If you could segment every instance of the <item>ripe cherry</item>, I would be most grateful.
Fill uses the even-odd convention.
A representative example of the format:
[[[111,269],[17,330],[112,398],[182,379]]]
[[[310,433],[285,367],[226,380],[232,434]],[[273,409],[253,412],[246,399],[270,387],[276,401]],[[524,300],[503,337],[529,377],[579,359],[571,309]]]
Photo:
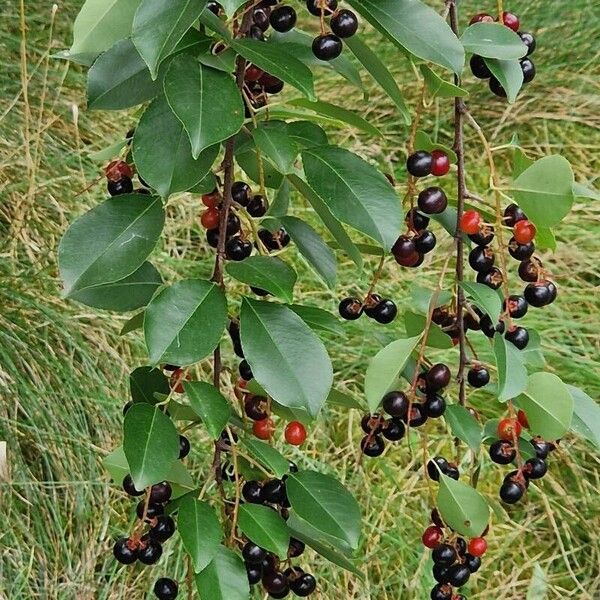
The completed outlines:
[[[467,234],[473,235],[479,232],[482,222],[481,215],[475,210],[466,210],[463,214],[460,220],[460,230]]]
[[[511,441],[503,440],[496,440],[490,447],[489,454],[492,461],[497,464],[504,465],[512,463],[516,457],[516,452]]]
[[[451,373],[447,365],[441,363],[437,363],[430,368],[426,375],[426,382],[428,391],[435,392],[445,387],[450,383]]]
[[[426,254],[432,251],[435,247],[437,243],[436,237],[432,231],[428,230],[424,230],[417,235],[414,239],[414,243],[415,249],[418,254]]]
[[[152,565],[156,563],[161,558],[162,554],[162,547],[160,543],[154,540],[150,539],[142,545],[139,551],[138,556],[138,560],[144,564],[148,565]]]
[[[477,55],[473,55],[470,60],[470,67],[473,75],[479,79],[488,79],[493,75],[486,63],[483,57]]]
[[[416,151],[407,158],[406,166],[408,173],[414,177],[424,177],[432,173],[433,159],[432,154],[426,151]]]
[[[287,6],[278,6],[272,10],[269,20],[271,25],[275,31],[283,33],[290,31],[295,26],[297,19],[297,14],[294,8]]]
[[[231,194],[233,201],[242,206],[247,206],[250,200],[251,194],[251,190],[250,186],[246,183],[242,181],[237,181],[232,185]]]
[[[382,433],[385,438],[390,441],[398,441],[404,437],[405,431],[405,426],[403,422],[398,417],[394,417],[394,418],[387,420],[384,424]]]
[[[520,436],[522,431],[522,427],[520,423],[516,419],[512,418],[504,418],[499,422],[497,430],[498,436],[503,440],[512,441]]]
[[[512,13],[505,11],[502,15],[503,24],[507,27],[511,29],[516,32],[518,31],[520,23],[518,17]]]
[[[217,189],[210,193],[202,195],[202,203],[208,208],[216,208],[221,201],[221,199]]]
[[[468,552],[472,555],[476,557],[480,557],[484,555],[487,550],[488,545],[486,540],[482,537],[477,537],[470,540],[468,544]]]
[[[401,260],[409,258],[414,256],[416,252],[416,245],[414,239],[406,235],[401,235],[396,241],[393,246],[391,250],[392,253],[397,260]]]
[[[286,426],[285,431],[285,438],[288,443],[295,446],[299,446],[305,441],[307,436],[307,432],[303,424],[298,421],[292,421]]]
[[[343,44],[340,38],[334,34],[325,34],[316,37],[313,41],[312,46],[313,54],[320,60],[329,61],[339,57],[343,49]]]
[[[396,391],[392,391],[385,395],[382,401],[383,408],[387,414],[393,417],[398,417],[402,418],[406,417],[409,404],[409,400],[405,393]]]
[[[469,264],[474,271],[479,272],[487,272],[493,267],[495,260],[495,256],[493,250],[487,246],[477,246],[470,251],[468,259]]]
[[[482,366],[478,365],[469,369],[467,376],[468,383],[475,388],[479,388],[483,387],[489,383],[490,379],[490,375],[489,371]]]
[[[291,582],[290,586],[294,594],[300,597],[306,597],[315,591],[317,584],[316,580],[313,575],[307,573],[303,573]]]
[[[538,479],[542,478],[546,474],[548,469],[547,464],[544,459],[537,457],[526,460],[523,470],[524,476],[528,479]]]
[[[155,596],[160,600],[175,600],[178,594],[178,584],[174,580],[167,578],[159,578],[155,583],[153,589]]]
[[[518,34],[522,42],[526,45],[528,50],[526,55],[529,56],[535,51],[536,47],[536,42],[535,38],[531,33],[527,32],[523,32],[519,31]]]
[[[503,220],[505,224],[509,227],[514,227],[517,222],[527,219],[526,215],[520,207],[517,204],[513,203],[506,207],[503,214],[504,216]]]
[[[113,554],[117,561],[126,565],[134,563],[138,557],[138,552],[137,545],[132,539],[123,537],[119,539],[114,545],[113,550]]]
[[[202,226],[206,229],[214,229],[219,226],[220,214],[218,209],[214,208],[208,208],[201,216],[201,222]]]
[[[354,320],[358,319],[361,315],[363,311],[363,307],[362,302],[358,299],[353,297],[349,297],[342,300],[339,305],[339,313],[342,318],[346,320]]]
[[[127,194],[131,193],[133,190],[133,184],[132,180],[128,177],[123,177],[116,181],[109,180],[107,184],[107,189],[109,194],[114,197],[115,196]]]
[[[265,215],[268,209],[268,201],[264,196],[260,195],[255,195],[248,203],[246,209],[250,216],[255,218],[259,218]]]
[[[450,161],[448,155],[444,151],[440,150],[435,150],[431,152],[432,160],[431,174],[435,176],[444,176],[449,172],[450,168]]]
[[[527,329],[523,327],[515,326],[511,326],[505,334],[505,339],[509,341],[516,347],[520,350],[522,350],[526,348],[529,342],[529,334]]]
[[[383,440],[379,435],[374,435],[370,434],[362,438],[360,445],[362,451],[366,456],[371,457],[376,457],[380,456],[383,452],[385,448],[385,444]]]
[[[440,214],[446,209],[448,202],[446,194],[440,187],[432,186],[420,192],[418,196],[418,204],[419,210],[426,214]]]
[[[129,495],[134,497],[143,495],[144,491],[143,489],[140,491],[135,488],[132,477],[128,474],[122,481],[122,486],[125,492]]]
[[[427,528],[424,532],[422,536],[422,541],[425,547],[432,549],[436,547],[441,541],[443,537],[443,532],[441,528],[434,525]]]
[[[527,58],[520,59],[520,64],[524,79],[524,83],[529,83],[534,79],[536,74],[536,70],[535,65],[531,59]]]
[[[338,10],[331,19],[330,24],[331,29],[334,34],[341,38],[349,38],[356,34],[359,24],[358,20],[354,12],[346,9]]]
[[[515,224],[514,229],[514,239],[520,244],[527,244],[533,241],[535,237],[536,233],[536,228],[534,224],[527,220],[520,220]]]
[[[253,432],[256,437],[262,440],[268,440],[271,438],[275,428],[272,420],[268,418],[262,420],[254,422],[253,427]]]

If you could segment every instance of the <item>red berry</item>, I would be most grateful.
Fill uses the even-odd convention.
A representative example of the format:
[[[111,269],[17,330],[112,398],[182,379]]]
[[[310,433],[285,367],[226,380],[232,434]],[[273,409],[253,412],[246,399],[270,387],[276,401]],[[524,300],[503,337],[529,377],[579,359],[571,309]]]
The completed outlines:
[[[271,419],[267,418],[259,421],[254,422],[253,427],[253,432],[256,437],[262,440],[268,440],[271,438],[274,431],[274,425]]]
[[[527,220],[521,220],[516,223],[513,231],[514,239],[520,244],[527,244],[531,242],[535,238],[536,232],[536,228],[534,224]]]
[[[450,167],[450,163],[448,155],[444,152],[440,150],[435,150],[431,152],[432,159],[432,163],[431,174],[435,176],[442,176],[446,175],[449,171]]]
[[[518,421],[524,428],[529,429],[529,424],[526,413],[522,410],[519,410],[517,415]]]
[[[468,210],[463,213],[460,222],[460,229],[465,233],[469,235],[473,235],[479,232],[481,225],[482,221],[481,216],[476,210]]]
[[[216,188],[214,191],[208,194],[204,194],[202,197],[202,201],[205,206],[209,208],[216,208],[220,202],[220,197]]]
[[[302,444],[305,440],[307,436],[306,430],[303,424],[297,421],[293,421],[288,424],[285,429],[285,438],[288,443],[292,445],[298,446]]]
[[[209,229],[216,229],[219,225],[220,215],[219,211],[215,208],[208,208],[201,216],[201,223],[204,228]]]
[[[264,72],[263,70],[259,68],[255,65],[251,64],[247,68],[245,72],[244,78],[246,81],[255,82],[259,80],[263,76]]]
[[[498,425],[498,430],[497,430],[499,438],[504,440],[511,441],[516,437],[518,438],[521,435],[522,427],[518,420],[511,418],[505,418],[500,421]]]
[[[184,393],[183,381],[191,379],[189,373],[185,373],[183,369],[179,368],[172,372],[170,380],[170,385],[173,390],[177,393]]]
[[[512,13],[504,11],[502,15],[503,22],[505,26],[511,29],[516,32],[518,31],[520,26],[520,22],[518,17]]]
[[[104,170],[106,178],[110,181],[115,182],[119,181],[124,178],[129,178],[130,180],[133,176],[133,171],[130,165],[122,160],[114,160],[107,164]]]
[[[493,22],[493,17],[490,15],[486,13],[478,13],[472,17],[469,23],[470,25],[481,22]]]
[[[436,547],[441,541],[443,537],[443,532],[441,528],[437,526],[432,525],[427,528],[424,532],[422,536],[422,541],[425,547],[432,549]]]
[[[472,555],[478,557],[482,556],[486,551],[488,546],[486,541],[482,536],[477,538],[473,538],[469,541],[468,548],[468,552]]]

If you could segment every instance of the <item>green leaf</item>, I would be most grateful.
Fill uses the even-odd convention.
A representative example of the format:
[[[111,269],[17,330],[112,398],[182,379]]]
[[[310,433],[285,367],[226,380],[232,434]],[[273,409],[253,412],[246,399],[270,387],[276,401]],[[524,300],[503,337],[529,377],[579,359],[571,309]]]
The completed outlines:
[[[165,362],[182,366],[190,365],[201,360],[213,351],[219,342],[227,321],[227,306],[223,291],[213,283],[203,280],[183,280],[163,289],[150,303],[146,310],[144,325],[146,343],[151,363]]]
[[[330,289],[335,289],[337,264],[335,254],[312,227],[297,217],[289,216],[285,217],[280,217],[279,220],[287,231],[293,241],[296,245],[300,253],[311,267]]]
[[[156,404],[157,401],[154,393],[168,395],[170,391],[169,380],[160,369],[154,368],[150,366],[143,366],[137,368],[131,372],[129,378],[131,398],[134,403],[146,403],[152,405]]]
[[[159,198],[141,194],[128,194],[109,199],[75,220],[70,226],[59,244],[58,255],[59,267],[66,297],[78,292],[82,292],[99,285],[116,282],[129,276],[140,268],[156,244],[164,224],[164,211]]]
[[[115,155],[119,155],[122,150],[127,144],[127,140],[123,137],[112,144],[97,151],[91,152],[87,155],[89,159],[95,162],[104,163],[113,159]]]
[[[196,585],[200,600],[248,600],[250,592],[245,566],[241,558],[234,552],[223,546],[219,546],[217,553],[211,563],[195,577]]]
[[[366,372],[364,388],[366,398],[370,412],[375,412],[386,393],[392,390],[398,385],[400,376],[411,354],[416,347],[421,336],[397,340],[380,350],[370,362]]]
[[[333,378],[332,365],[324,345],[300,317],[287,307],[268,302],[257,301],[243,298],[240,321],[242,346],[247,360],[258,383],[279,403],[285,406],[305,408],[313,417],[317,414],[324,403],[331,387]]]
[[[488,525],[489,517],[489,507],[482,495],[473,488],[460,481],[456,481],[444,474],[440,474],[440,485],[437,498],[436,505],[445,523],[460,535],[471,537],[479,537]]]
[[[361,253],[354,243],[350,238],[340,223],[333,215],[324,201],[314,189],[306,182],[296,175],[291,175],[287,177],[292,184],[308,201],[323,223],[339,245],[353,261],[358,268],[362,268],[363,262]]]
[[[86,65],[91,65],[97,56],[114,45],[117,41],[127,37],[130,31],[135,12],[141,0],[86,0],[75,21],[73,28],[73,43],[68,53],[63,53],[62,57],[67,58]]]
[[[88,287],[70,295],[72,299],[91,307],[118,312],[126,312],[143,307],[150,301],[154,293],[162,283],[162,278],[156,268],[150,262],[146,262],[133,273],[125,278],[115,282]]]
[[[266,188],[279,189],[284,179],[282,174],[273,167],[271,162],[262,159],[262,173],[258,160],[257,150],[253,138],[242,131],[236,139],[235,159],[240,167],[251,180],[257,183],[261,184],[261,176],[262,174]]]
[[[460,284],[465,293],[475,304],[479,308],[489,316],[494,324],[497,322],[502,310],[502,301],[500,296],[496,290],[494,290],[483,284],[464,281]]]
[[[536,248],[539,250],[544,249],[556,250],[557,245],[556,238],[553,232],[550,228],[546,228],[538,227],[536,232],[535,241]]]
[[[436,291],[413,284],[410,291],[412,300],[412,308],[424,314],[428,314],[432,299]],[[441,290],[437,295],[433,308],[435,308],[446,305],[452,300],[453,296],[449,291]]]
[[[188,134],[191,143],[193,159],[197,159],[202,151],[236,134],[242,127],[244,120],[244,107],[242,97],[231,75],[204,66],[192,56],[183,54],[173,59],[167,71],[164,82],[164,89],[167,100],[176,117],[180,120]]]
[[[267,44],[261,41],[250,39],[236,39],[229,42],[232,48],[246,59],[260,68],[296,88],[311,100],[316,100],[312,73],[308,67],[291,54],[276,45]]]
[[[286,523],[280,515],[270,507],[253,504],[243,504],[239,509],[238,527],[246,537],[259,546],[277,555],[281,560],[285,560],[287,557],[290,539],[290,535]]]
[[[358,548],[361,526],[361,512],[358,504],[350,492],[336,478],[313,471],[301,471],[297,473],[290,474],[286,482],[286,489],[291,506],[297,515],[316,529],[328,535],[341,540],[354,549]]]
[[[415,147],[421,150],[429,151],[430,152],[434,150],[443,150],[448,156],[451,163],[456,163],[458,159],[456,154],[452,148],[434,141],[432,139],[429,134],[421,130],[418,130],[415,137]]]
[[[524,391],[527,386],[527,372],[523,362],[522,356],[512,343],[508,341],[500,334],[496,333],[494,337],[494,351],[498,373],[498,387],[497,396],[500,401],[505,401],[514,398]]]
[[[120,336],[126,335],[128,333],[135,330],[143,328],[144,314],[144,310],[137,313],[126,322],[119,333]]]
[[[299,147],[304,148],[325,145],[329,144],[326,132],[318,125],[309,121],[295,121],[293,122],[287,123],[287,129],[288,135],[294,139]]]
[[[526,600],[545,600],[547,596],[548,586],[546,573],[537,561],[534,565],[531,579],[528,588]]]
[[[475,453],[479,451],[482,439],[482,428],[480,424],[466,408],[457,404],[453,404],[447,406],[444,416],[454,436],[466,443]]]
[[[290,466],[288,460],[284,457],[274,448],[268,444],[253,438],[247,437],[242,437],[241,442],[251,456],[259,463],[265,467],[274,474],[277,478],[281,478],[288,474]]]
[[[572,397],[574,409],[571,425],[571,430],[577,433],[595,445],[600,449],[600,406],[588,395],[583,390],[571,385],[566,385]]]
[[[475,54],[488,58],[505,60],[518,59],[524,57],[527,52],[527,48],[516,32],[500,23],[479,22],[471,25],[464,31],[461,40],[466,51]]]
[[[528,157],[520,147],[515,147],[513,155],[513,178],[516,179],[519,175],[533,164],[534,160]]]
[[[327,404],[334,406],[338,406],[350,409],[364,410],[364,406],[355,398],[347,394],[335,389],[332,389],[327,399]]]
[[[289,209],[290,197],[290,189],[288,180],[284,178],[279,188],[276,192],[272,202],[271,202],[267,212],[267,217],[281,217],[286,215]]]
[[[521,88],[524,80],[522,70],[518,60],[502,60],[491,58],[485,58],[484,60],[489,69],[500,83],[506,92],[509,103],[514,103]]]
[[[102,464],[104,468],[109,474],[113,482],[118,485],[122,484],[123,480],[129,473],[129,466],[122,446],[120,446],[112,451],[103,459]]]
[[[287,174],[294,171],[294,164],[298,156],[299,150],[294,140],[289,136],[283,123],[277,123],[278,126],[274,127],[269,123],[262,123],[251,132],[256,145],[263,154],[274,166],[280,173]]]
[[[293,292],[297,277],[296,271],[284,261],[276,257],[256,255],[239,262],[229,262],[226,266],[226,271],[229,275],[247,285],[265,290],[286,302],[291,302],[293,298]]]
[[[587,198],[595,200],[600,200],[600,192],[594,188],[583,184],[576,181],[573,185],[573,191],[574,195],[578,197]]]
[[[200,154],[196,161],[192,156],[191,145],[182,124],[172,112],[167,100],[162,96],[153,101],[144,113],[135,132],[133,142],[133,154],[136,166],[143,179],[164,197],[176,192],[190,190],[207,176],[219,151],[218,145],[208,148]]]
[[[198,573],[204,570],[215,558],[220,548],[220,544],[223,534],[219,520],[213,508],[207,503],[188,497],[183,500],[179,508],[178,521],[178,531],[185,549],[192,560],[194,571]]]
[[[247,1],[245,0],[221,0],[219,3],[225,12],[225,14],[229,17],[233,16],[238,9]]]
[[[293,304],[288,306],[292,310],[312,329],[316,331],[324,331],[343,338],[347,333],[337,317],[328,311],[312,306]]]
[[[166,479],[172,464],[179,457],[179,434],[170,419],[159,408],[143,403],[137,403],[130,407],[125,416],[124,423],[124,439],[123,446],[134,484],[137,489],[141,490]]]
[[[213,439],[218,439],[221,435],[231,416],[232,412],[230,403],[220,392],[217,388],[206,382],[196,381],[194,382],[184,382],[184,389],[190,401],[191,408],[201,419]]]
[[[529,328],[529,342],[526,348],[521,353],[526,365],[536,370],[543,369],[546,363],[541,347],[541,339],[539,333],[534,329]]]
[[[402,224],[402,212],[400,203],[394,189],[384,175],[371,165],[358,156],[342,148],[330,146],[306,149],[302,153],[305,173],[308,182],[323,199],[336,218],[376,240],[388,251],[397,240]]]
[[[435,348],[446,349],[453,347],[452,339],[435,323],[431,323],[429,327],[427,339],[427,346]],[[406,334],[410,337],[420,336],[425,330],[427,320],[425,316],[414,313],[408,310],[404,315],[404,319]]]
[[[382,132],[361,116],[354,112],[336,105],[322,101],[310,101],[304,98],[297,98],[287,102],[288,105],[304,108],[313,111],[318,114],[334,119],[343,123],[348,124],[371,135],[383,137]]]
[[[470,94],[464,89],[444,80],[435,73],[430,67],[425,64],[421,64],[420,69],[429,92],[432,97],[465,97]]]
[[[349,4],[355,8],[371,25],[386,35],[394,42],[419,58],[432,62],[460,74],[464,65],[465,56],[463,47],[459,40],[452,31],[446,20],[430,7],[418,0],[349,0]]]
[[[525,411],[529,425],[529,429],[532,434],[541,436],[545,439],[554,440],[561,438],[570,428],[573,415],[574,403],[572,396],[569,390],[559,377],[552,373],[538,372],[529,376],[526,389],[516,400],[519,407]]]
[[[568,161],[558,154],[541,158],[519,175],[511,187],[515,199],[519,205],[526,213],[529,219],[538,227],[551,227],[559,223],[570,212],[574,199],[573,189],[574,177],[572,169]]]
[[[172,53],[185,34],[198,19],[206,4],[206,0],[143,0],[135,14],[131,35],[133,42],[149,68],[153,79],[158,78],[158,67],[165,58]]]
[[[411,117],[403,96],[394,78],[386,66],[379,57],[368,45],[364,43],[360,37],[355,35],[345,40],[345,43],[357,59],[376,81],[395,104],[404,120],[405,125],[411,124]]]

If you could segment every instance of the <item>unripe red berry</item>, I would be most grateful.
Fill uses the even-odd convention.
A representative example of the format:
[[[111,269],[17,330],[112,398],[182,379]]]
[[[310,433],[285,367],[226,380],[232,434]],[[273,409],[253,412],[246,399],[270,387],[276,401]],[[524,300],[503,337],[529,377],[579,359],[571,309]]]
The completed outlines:
[[[529,428],[529,424],[526,413],[522,410],[519,410],[517,415],[518,421],[522,426],[523,427],[527,429]]]
[[[498,425],[498,430],[497,430],[499,438],[504,440],[511,441],[516,437],[518,438],[522,431],[522,427],[518,420],[511,418],[505,418],[500,421]]]
[[[527,244],[531,242],[535,238],[536,232],[536,228],[534,224],[527,220],[521,220],[516,223],[514,227],[514,233],[513,231],[514,239],[520,244]]]
[[[110,181],[115,182],[119,181],[124,178],[132,179],[133,175],[133,171],[130,165],[122,160],[118,159],[114,160],[107,164],[104,170],[106,178]]]
[[[469,235],[473,235],[479,232],[482,222],[481,215],[475,210],[468,210],[463,213],[460,222],[460,230]]]
[[[518,31],[520,26],[520,22],[518,17],[512,13],[505,11],[502,15],[503,24],[507,27],[511,29],[516,32]]]
[[[216,188],[214,191],[208,194],[204,194],[202,197],[202,201],[204,205],[208,208],[216,208],[220,202],[220,197]]]
[[[476,23],[483,22],[493,22],[493,17],[490,15],[486,13],[478,13],[471,18],[469,24],[472,25]]]
[[[206,229],[216,229],[219,225],[220,215],[219,211],[215,208],[208,208],[201,216],[201,222],[202,226]]]
[[[478,557],[482,556],[486,551],[488,546],[486,541],[482,536],[477,538],[473,538],[469,541],[468,548],[468,552],[472,555]]]
[[[286,426],[285,431],[285,438],[288,443],[292,445],[298,446],[302,444],[305,440],[307,436],[306,430],[303,424],[298,421],[292,421]]]
[[[256,437],[262,440],[268,440],[271,438],[274,431],[274,425],[271,419],[267,418],[259,421],[254,422],[253,427],[253,432]]]
[[[432,163],[431,174],[435,176],[442,176],[446,175],[449,171],[450,167],[450,161],[448,155],[443,151],[439,150],[435,150],[431,152],[432,159]]]
[[[427,528],[424,532],[422,536],[422,541],[425,547],[432,549],[436,547],[441,541],[443,537],[443,532],[441,528],[437,526],[433,525]]]
[[[184,369],[178,368],[172,374],[170,380],[170,385],[173,390],[177,393],[184,393],[183,381],[191,379],[189,373],[184,373]]]

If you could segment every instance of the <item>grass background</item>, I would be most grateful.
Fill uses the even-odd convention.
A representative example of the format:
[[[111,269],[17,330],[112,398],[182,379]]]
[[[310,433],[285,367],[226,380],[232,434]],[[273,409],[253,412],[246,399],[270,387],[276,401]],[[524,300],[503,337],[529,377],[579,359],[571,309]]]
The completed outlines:
[[[183,578],[179,543],[170,542],[159,565],[147,570],[117,568],[110,553],[111,539],[125,531],[132,519],[130,502],[108,481],[99,461],[120,440],[121,408],[127,399],[126,373],[143,361],[143,347],[136,333],[123,339],[117,335],[126,317],[117,317],[60,300],[55,254],[57,244],[69,221],[105,197],[98,170],[86,155],[120,138],[135,120],[125,113],[85,113],[85,74],[81,68],[48,58],[52,53],[69,45],[71,24],[82,2],[61,2],[55,15],[50,2],[23,0],[25,20],[20,22],[19,1],[1,0],[0,5],[0,362],[0,440],[6,440],[9,475],[0,481],[3,525],[0,529],[0,597],[10,599],[144,599],[155,577],[170,574]],[[524,599],[535,573],[543,572],[549,598],[595,598],[600,592],[600,476],[598,455],[587,445],[569,436],[552,459],[550,474],[529,492],[527,501],[508,511],[495,501],[503,470],[484,463],[480,482],[495,511],[488,556],[481,571],[468,584],[469,599]],[[509,7],[520,15],[524,28],[536,32],[538,76],[513,107],[491,98],[485,87],[468,77],[469,104],[496,147],[508,143],[515,132],[531,157],[560,152],[573,163],[578,180],[594,182],[600,171],[600,9],[597,0],[514,0]],[[364,539],[365,583],[321,561],[305,561],[320,579],[317,599],[381,600],[427,598],[431,584],[427,555],[417,540],[431,509],[426,486],[418,471],[421,457],[405,444],[389,448],[384,459],[356,464],[360,414],[328,408],[315,426],[302,453],[284,449],[302,464],[337,473],[358,497],[365,514]],[[548,368],[597,399],[600,394],[598,313],[600,273],[600,207],[592,201],[577,202],[573,212],[558,229],[558,250],[544,257],[560,286],[559,302],[526,318],[528,325],[541,329]],[[401,175],[407,133],[390,102],[373,86],[367,103],[341,80],[320,80],[321,95],[359,110],[385,132],[385,139],[374,140],[349,129],[337,132],[337,140]],[[165,239],[155,258],[166,280],[209,273],[212,256],[203,243],[197,221],[198,199],[183,195],[171,200]],[[337,387],[359,392],[367,359],[380,347],[383,330],[362,320],[349,326],[346,338],[326,340],[338,372]],[[323,292],[291,249],[292,259],[300,271],[300,299],[334,310],[341,293],[366,289],[373,263],[362,274],[340,256],[340,287],[335,294]],[[450,242],[444,242],[418,273],[387,265],[379,289],[409,307],[409,284],[416,278],[424,285],[435,281]],[[403,58],[388,44],[369,36],[410,100],[414,101],[415,81]],[[487,186],[485,162],[474,135],[467,130],[469,188],[485,195]],[[451,102],[433,105],[423,127],[447,142],[451,134]],[[442,424],[427,426],[428,451],[450,454]],[[209,458],[199,437],[188,462],[204,481]],[[479,392],[468,399],[486,417],[496,415],[500,406]],[[494,5],[466,0],[460,4],[463,17]],[[510,174],[509,152],[497,153],[503,175]],[[307,212],[305,205],[297,200],[293,211]],[[395,324],[385,335],[402,328]]]

